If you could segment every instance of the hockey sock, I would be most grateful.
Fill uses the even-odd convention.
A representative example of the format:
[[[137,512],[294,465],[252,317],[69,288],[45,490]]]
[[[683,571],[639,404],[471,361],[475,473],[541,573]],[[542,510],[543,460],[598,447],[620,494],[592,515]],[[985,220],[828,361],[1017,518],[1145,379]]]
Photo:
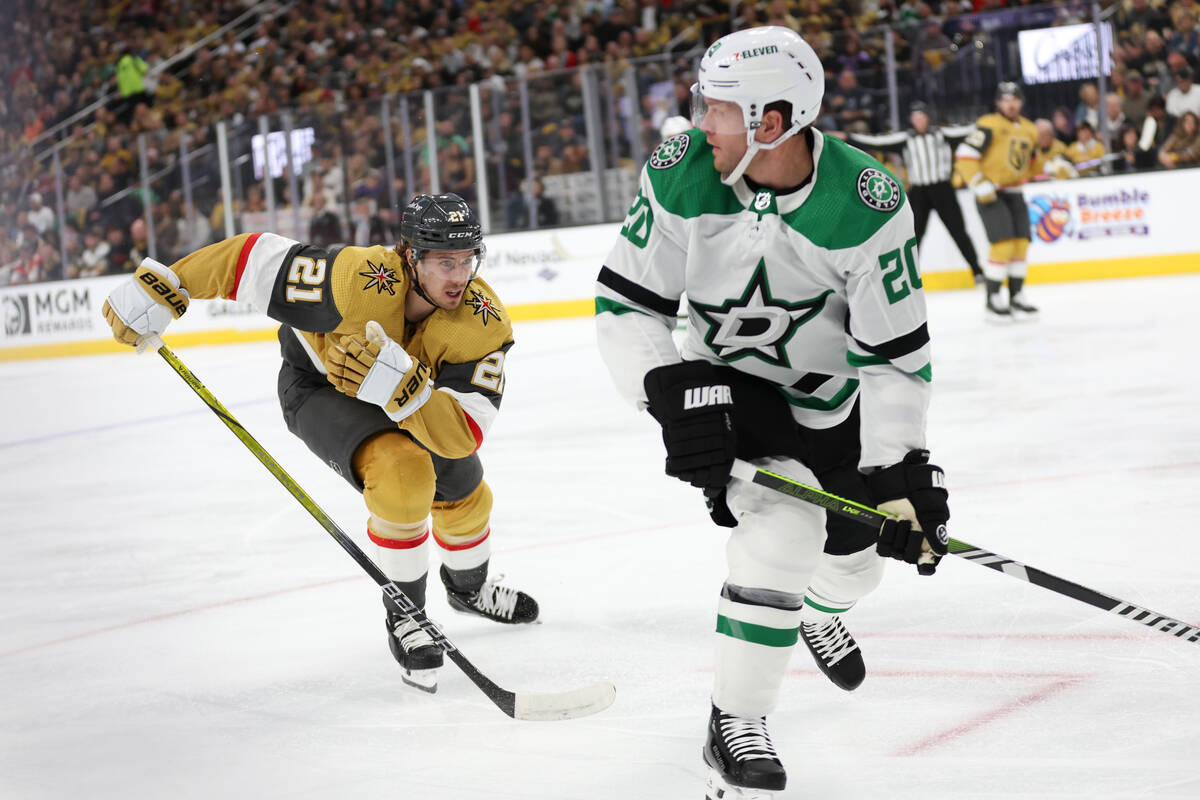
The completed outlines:
[[[393,581],[398,588],[420,609],[424,610],[426,603],[426,595],[427,573],[414,581]],[[385,607],[390,611],[399,613],[398,609],[393,605],[385,593],[383,599]]]
[[[1002,285],[1000,281],[989,279],[985,281],[987,295],[990,297],[996,295],[1000,290]],[[1009,278],[1010,283],[1015,279]]]
[[[1010,297],[1015,297],[1019,295],[1023,287],[1024,279],[1023,277],[1008,276],[1008,282]]]
[[[441,578],[446,587],[462,594],[472,594],[476,592],[484,585],[488,572],[488,561],[484,561],[481,565],[467,569],[451,569],[443,564],[441,568]]]

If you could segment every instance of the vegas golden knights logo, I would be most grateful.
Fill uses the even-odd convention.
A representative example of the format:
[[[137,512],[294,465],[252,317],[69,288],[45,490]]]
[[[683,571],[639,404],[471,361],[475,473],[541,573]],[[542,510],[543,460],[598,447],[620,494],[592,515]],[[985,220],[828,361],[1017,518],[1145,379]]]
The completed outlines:
[[[1024,139],[1010,139],[1008,155],[1009,164],[1016,173],[1022,173],[1025,169],[1032,153],[1032,144]]]

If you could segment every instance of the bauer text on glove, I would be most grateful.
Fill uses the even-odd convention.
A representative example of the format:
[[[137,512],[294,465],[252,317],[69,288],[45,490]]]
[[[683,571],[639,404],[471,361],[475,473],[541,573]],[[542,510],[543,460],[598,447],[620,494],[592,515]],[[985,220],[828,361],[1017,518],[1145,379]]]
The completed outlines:
[[[160,336],[171,321],[181,316],[188,309],[189,293],[181,287],[178,275],[168,267],[148,258],[143,260],[133,276],[120,284],[112,291],[102,306],[102,314],[112,329],[114,338],[122,344],[136,346],[141,338],[152,335]]]

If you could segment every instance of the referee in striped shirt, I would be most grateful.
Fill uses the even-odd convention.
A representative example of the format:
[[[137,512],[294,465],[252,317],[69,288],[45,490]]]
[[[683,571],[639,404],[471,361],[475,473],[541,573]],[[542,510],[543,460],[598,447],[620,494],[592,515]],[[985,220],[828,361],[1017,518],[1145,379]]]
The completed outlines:
[[[875,135],[848,133],[847,138],[855,144],[900,155],[906,165],[910,186],[908,195],[913,211],[918,244],[922,241],[931,211],[937,212],[971,270],[977,284],[982,281],[982,273],[974,246],[966,230],[963,217],[951,179],[954,162],[954,147],[973,130],[973,125],[950,127],[932,127],[930,114],[925,103],[917,101],[910,105],[910,129],[898,133]]]

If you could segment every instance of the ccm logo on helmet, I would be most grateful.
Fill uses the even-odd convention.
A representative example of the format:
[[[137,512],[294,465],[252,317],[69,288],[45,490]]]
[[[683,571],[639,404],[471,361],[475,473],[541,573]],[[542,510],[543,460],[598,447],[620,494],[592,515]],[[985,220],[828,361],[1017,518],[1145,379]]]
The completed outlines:
[[[463,232],[451,232],[447,235],[449,239],[466,238],[472,238],[475,234],[470,231],[465,231]]]

